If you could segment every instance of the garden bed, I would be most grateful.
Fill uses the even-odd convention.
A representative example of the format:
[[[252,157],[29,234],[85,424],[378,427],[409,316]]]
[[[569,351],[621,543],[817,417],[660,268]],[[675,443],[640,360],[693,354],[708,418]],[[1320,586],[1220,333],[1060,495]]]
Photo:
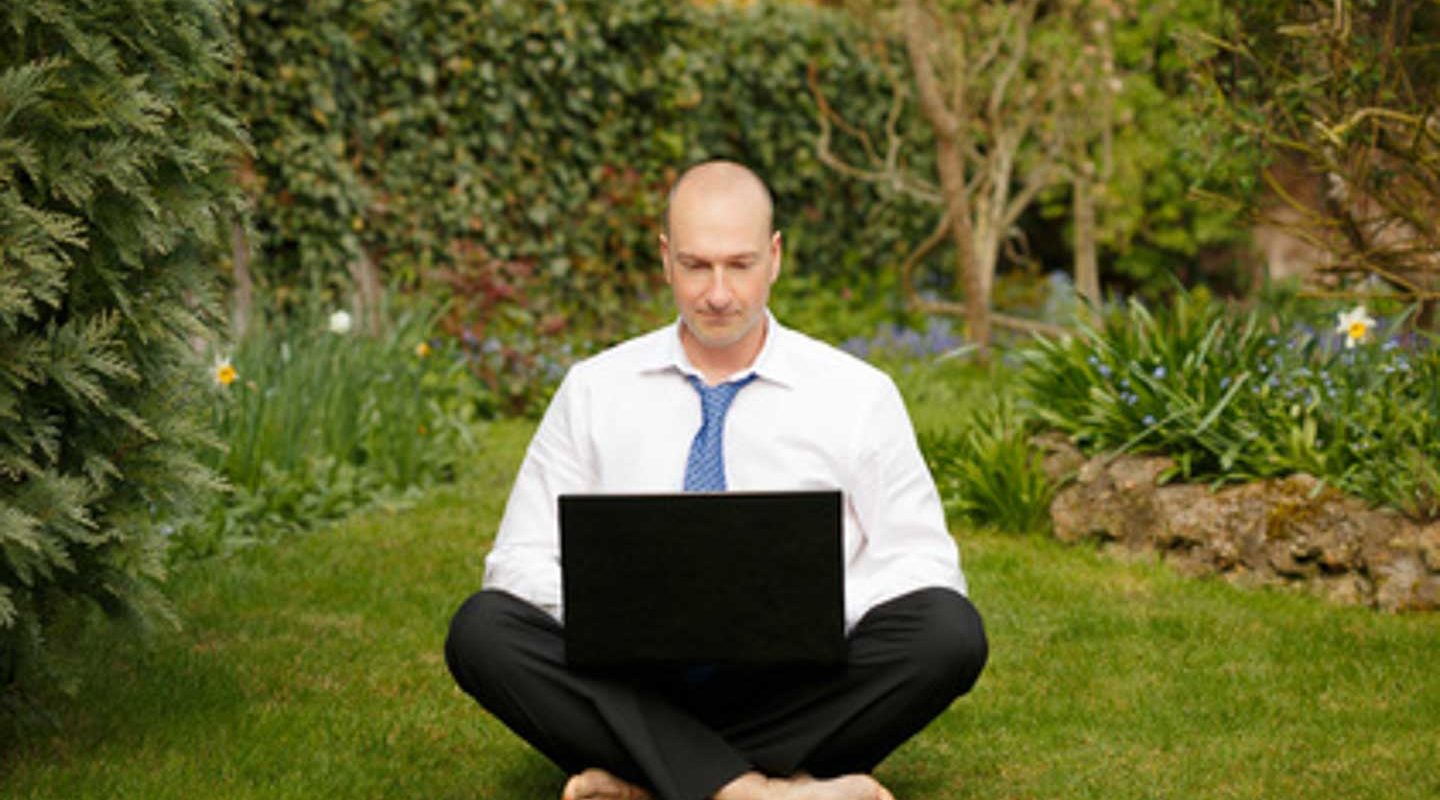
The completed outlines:
[[[1056,494],[1049,508],[1055,537],[1067,543],[1088,540],[1134,552],[1152,552],[1189,574],[1217,574],[1237,584],[1295,586],[1340,602],[1393,611],[1440,610],[1440,520],[1416,521],[1390,509],[1377,509],[1325,485],[1313,476],[1299,474],[1213,489],[1208,484],[1180,483],[1160,485],[1161,477],[1174,469],[1174,460],[1160,455],[1102,455],[1087,459],[1063,435],[1048,434],[1034,440],[1045,452],[1045,471],[1054,479],[1073,476]]]

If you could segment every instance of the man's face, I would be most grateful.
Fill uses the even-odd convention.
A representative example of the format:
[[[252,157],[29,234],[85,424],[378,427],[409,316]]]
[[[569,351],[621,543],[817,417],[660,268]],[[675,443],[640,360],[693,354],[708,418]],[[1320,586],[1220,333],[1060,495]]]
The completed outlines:
[[[660,239],[665,276],[686,329],[702,347],[719,350],[754,341],[750,337],[759,335],[771,284],[777,279],[782,255],[779,232],[771,233],[768,205],[753,202],[753,194],[740,191],[723,191],[702,196],[679,195],[671,208],[669,234]]]

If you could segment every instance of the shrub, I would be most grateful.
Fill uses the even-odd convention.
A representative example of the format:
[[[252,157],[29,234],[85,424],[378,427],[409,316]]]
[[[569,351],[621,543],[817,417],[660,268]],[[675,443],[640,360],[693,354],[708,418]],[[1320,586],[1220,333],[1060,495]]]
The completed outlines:
[[[1372,502],[1387,504],[1415,517],[1435,517],[1440,510],[1440,354],[1432,338],[1397,334],[1406,315],[1399,315],[1381,336],[1375,323],[1363,324],[1363,338],[1351,339],[1327,321],[1269,316],[1262,310],[1238,311],[1199,293],[1179,293],[1168,308],[1154,315],[1137,301],[1109,315],[1102,326],[1064,340],[1042,341],[1024,353],[1026,392],[1038,418],[1071,436],[1088,452],[1140,450],[1167,453],[1177,460],[1173,476],[1220,481],[1238,481],[1305,471]]]
[[[202,316],[214,293],[217,221],[229,213],[234,193],[226,169],[240,140],[221,91],[229,65],[230,37],[217,0],[136,0],[126,2],[37,0],[3,5],[4,46],[0,48],[0,688],[44,672],[53,652],[51,637],[62,628],[77,636],[96,609],[145,626],[169,612],[156,587],[164,566],[157,519],[212,488],[214,477],[191,456],[204,427],[186,403],[203,379],[186,339],[203,333]]]

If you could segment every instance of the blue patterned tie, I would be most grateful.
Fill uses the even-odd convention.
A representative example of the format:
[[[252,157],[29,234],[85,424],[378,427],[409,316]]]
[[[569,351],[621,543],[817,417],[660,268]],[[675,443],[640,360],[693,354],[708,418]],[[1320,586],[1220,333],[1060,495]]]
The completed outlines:
[[[739,380],[711,387],[695,376],[687,376],[700,396],[703,421],[693,440],[687,461],[684,479],[684,490],[688,492],[717,492],[726,490],[726,482],[723,458],[723,432],[725,416],[738,391],[754,379],[756,375],[752,374]]]

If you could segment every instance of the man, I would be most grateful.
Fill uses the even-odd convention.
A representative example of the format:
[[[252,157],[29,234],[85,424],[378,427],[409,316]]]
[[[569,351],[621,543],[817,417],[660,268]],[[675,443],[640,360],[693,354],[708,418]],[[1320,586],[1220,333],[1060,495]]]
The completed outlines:
[[[524,459],[486,566],[484,589],[467,600],[453,619],[445,655],[460,687],[569,774],[563,800],[646,798],[665,800],[894,800],[868,772],[976,682],[988,648],[979,616],[967,599],[957,552],[899,394],[887,376],[855,358],[779,325],[765,306],[781,265],[781,238],[773,229],[770,193],[758,176],[738,164],[713,160],[686,171],[672,188],[659,253],[681,319],[675,324],[622,344],[573,366],[555,395]],[[843,670],[638,671],[624,678],[573,671],[564,658],[556,498],[563,493],[678,491],[682,488],[752,490],[839,488],[844,492],[847,658]]]

